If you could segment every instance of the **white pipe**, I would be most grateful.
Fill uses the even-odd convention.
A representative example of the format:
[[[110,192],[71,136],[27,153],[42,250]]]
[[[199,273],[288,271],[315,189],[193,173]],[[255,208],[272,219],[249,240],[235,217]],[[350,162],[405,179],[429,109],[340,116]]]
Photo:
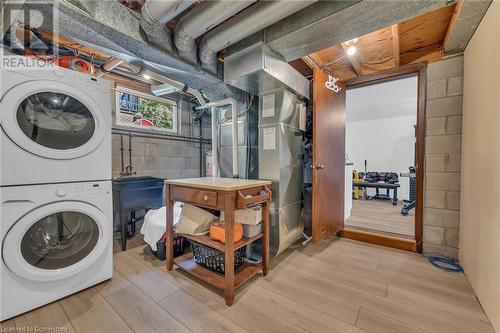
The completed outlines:
[[[237,103],[233,98],[228,98],[222,100],[206,103],[203,108],[212,108],[212,150],[214,161],[217,159],[217,149],[216,128],[215,128],[217,124],[214,110],[218,107],[230,105],[232,109],[232,148],[233,178],[239,178],[237,146],[238,142],[238,133],[237,122],[238,120]],[[217,170],[218,168],[213,170]]]
[[[204,33],[210,30],[239,12],[257,0],[242,0],[236,1],[218,0],[216,1],[205,1],[200,4],[181,17],[177,23],[174,33],[174,43],[177,48],[180,55],[184,58],[194,63],[197,63],[197,56],[195,40]]]
[[[173,19],[195,2],[195,0],[148,0],[144,5],[141,10],[140,26],[146,35],[148,41],[161,49],[171,52],[173,51],[173,47],[171,37],[171,31],[166,27],[166,23]]]
[[[217,124],[217,120],[215,116],[215,112],[216,108],[212,106],[211,111],[211,125],[212,147],[212,157],[213,161],[212,166],[212,176],[217,178],[218,174],[218,165],[217,146],[218,145],[217,138],[217,134],[216,130]]]
[[[260,1],[246,10],[236,15],[205,34],[200,44],[199,56],[202,63],[208,65],[216,63],[216,53],[221,50],[293,14],[317,1],[318,0],[303,0],[301,1]]]
[[[141,11],[150,18],[162,25],[164,25],[181,13],[181,12],[185,10],[195,2],[195,0],[185,0],[181,1],[175,0],[148,0],[144,5]]]

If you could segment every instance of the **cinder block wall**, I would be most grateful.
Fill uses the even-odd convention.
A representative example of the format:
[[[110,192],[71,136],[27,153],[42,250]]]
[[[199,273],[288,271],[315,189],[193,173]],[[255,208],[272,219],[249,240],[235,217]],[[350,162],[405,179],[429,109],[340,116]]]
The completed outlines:
[[[132,136],[132,161],[133,171],[137,172],[137,176],[153,176],[171,179],[182,178],[199,177],[200,173],[200,159],[199,142],[195,139],[199,137],[199,125],[191,120],[192,126],[190,126],[189,111],[194,105],[186,101],[182,101],[182,109],[179,113],[179,134],[186,137],[194,137],[192,142],[181,141],[165,138],[144,137]],[[119,177],[121,170],[121,161],[122,157],[120,149],[121,145],[119,136],[123,136],[123,158],[125,167],[129,165],[129,145],[128,136],[123,134],[112,134],[112,159],[113,177]],[[208,116],[203,119],[203,137],[209,139],[210,137],[210,117]],[[203,174],[204,172],[205,154],[211,147],[205,143],[202,148],[203,158],[202,156]],[[152,134],[157,136],[163,133],[145,130],[141,135],[145,135]],[[121,127],[114,125],[114,130],[127,131],[130,127]],[[113,110],[113,123],[115,118]]]
[[[436,252],[456,259],[458,255],[459,226],[460,220],[460,188],[461,154],[463,74],[463,57],[459,56],[430,64],[427,69],[427,103],[426,146],[425,163],[426,167],[425,180],[424,211],[424,229],[423,246],[424,252]]]

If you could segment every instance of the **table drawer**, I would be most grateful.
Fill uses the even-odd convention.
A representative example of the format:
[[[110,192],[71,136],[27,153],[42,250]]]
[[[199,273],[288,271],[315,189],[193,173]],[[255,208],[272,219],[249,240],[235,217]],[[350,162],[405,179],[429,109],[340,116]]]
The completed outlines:
[[[200,205],[210,207],[217,207],[217,192],[187,188],[173,186],[172,195],[174,201],[178,201],[191,203],[195,205]]]

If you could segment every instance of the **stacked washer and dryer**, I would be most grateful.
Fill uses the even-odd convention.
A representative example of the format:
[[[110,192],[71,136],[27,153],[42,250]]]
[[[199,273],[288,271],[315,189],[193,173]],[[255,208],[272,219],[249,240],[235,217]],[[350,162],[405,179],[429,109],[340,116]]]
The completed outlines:
[[[0,321],[7,319],[66,296],[110,278],[112,274],[112,201],[111,178],[111,102],[109,82],[66,69],[13,71],[0,69],[0,227],[1,250],[0,283],[1,302],[0,307]]]

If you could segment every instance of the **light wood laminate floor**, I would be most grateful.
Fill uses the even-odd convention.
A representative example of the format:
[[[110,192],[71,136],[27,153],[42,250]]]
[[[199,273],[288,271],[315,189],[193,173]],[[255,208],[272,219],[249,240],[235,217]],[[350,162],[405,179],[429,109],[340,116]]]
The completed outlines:
[[[95,333],[104,332],[302,332],[448,332],[453,333],[494,332],[464,275],[460,273],[448,273],[435,269],[422,257],[415,254],[344,239],[336,239],[305,247],[297,246],[275,259],[270,275],[250,282],[238,293],[233,307],[226,307],[223,297],[177,270],[167,273],[163,262],[153,259],[141,241],[128,242],[131,248],[125,252],[117,252],[114,256],[114,275],[113,279],[0,324],[3,332],[9,327],[59,327],[61,332]]]
[[[414,239],[415,223],[415,211],[413,208],[406,217],[401,214],[402,205],[400,202],[397,206],[393,206],[391,201],[387,200],[369,200],[361,199],[359,200],[353,200],[353,204],[350,217],[346,220],[345,225],[352,228],[368,231],[372,231],[390,235],[401,236]]]

